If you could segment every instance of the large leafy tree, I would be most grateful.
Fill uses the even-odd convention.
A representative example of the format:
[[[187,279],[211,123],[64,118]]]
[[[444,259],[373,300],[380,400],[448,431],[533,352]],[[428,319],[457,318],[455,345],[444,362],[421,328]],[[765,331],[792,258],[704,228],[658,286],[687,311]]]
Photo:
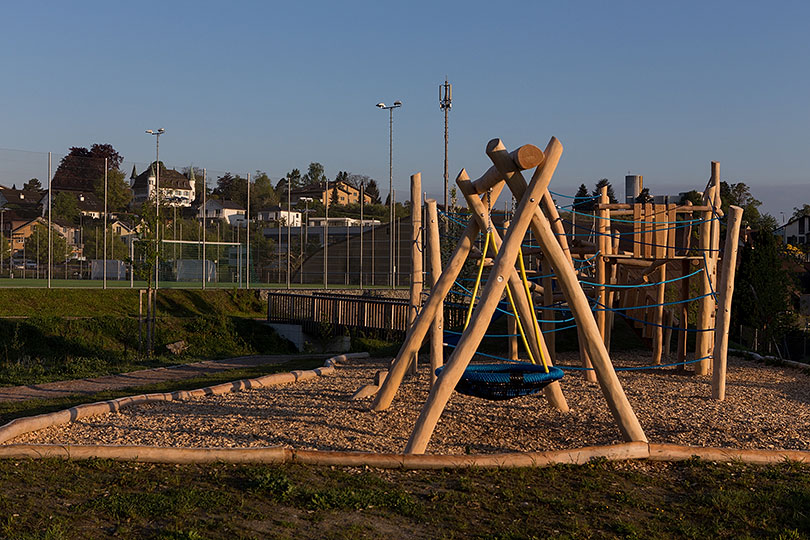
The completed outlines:
[[[319,185],[327,181],[323,165],[317,162],[310,162],[307,172],[302,179],[303,185]]]
[[[52,212],[54,217],[61,218],[73,222],[77,221],[79,216],[79,211],[75,197],[68,193],[62,192],[58,192],[54,197],[53,204],[53,208]]]
[[[99,259],[104,259],[104,232],[103,227],[88,227],[83,232],[84,245],[83,250],[85,257]],[[128,260],[130,256],[130,251],[125,241],[118,235],[113,232],[112,227],[108,227],[107,236],[107,259],[114,260]]]
[[[230,200],[245,206],[247,202],[247,180],[238,175],[232,175],[229,171],[217,179],[217,185],[212,194],[223,200]]]
[[[735,324],[741,324],[760,329],[764,334],[766,340],[779,339],[791,326],[791,309],[790,300],[791,278],[783,263],[780,247],[777,238],[770,229],[763,229],[753,234],[752,239],[743,248],[740,254],[740,265],[737,274],[732,308]]]
[[[749,226],[754,229],[773,229],[777,224],[776,220],[768,214],[760,214],[759,209],[762,203],[753,196],[748,185],[742,182],[730,184],[722,180],[720,184],[721,207],[726,214],[729,206],[734,205],[743,209],[742,223]]]
[[[80,188],[89,191],[93,191],[96,180],[104,175],[104,161],[106,157],[108,170],[118,170],[123,160],[122,156],[109,144],[97,144],[92,145],[89,150],[85,147],[71,147],[68,154],[62,159],[53,177],[53,187],[67,187]]]
[[[255,179],[251,188],[251,205],[258,209],[271,207],[279,204],[279,195],[273,186],[272,181],[266,172],[256,170]]]
[[[36,260],[38,253],[40,262],[47,262],[48,252],[48,228],[41,224],[37,223],[33,228],[31,235],[25,239],[24,246],[27,260]],[[53,229],[51,243],[52,259],[53,263],[58,264],[65,262],[68,254],[67,243],[66,239]]]
[[[132,192],[128,183],[126,182],[125,175],[122,171],[115,169],[109,171],[107,177],[107,202],[109,211],[122,211],[127,208],[132,198]],[[99,200],[103,202],[104,198],[104,179],[103,175],[94,181],[94,191]]]

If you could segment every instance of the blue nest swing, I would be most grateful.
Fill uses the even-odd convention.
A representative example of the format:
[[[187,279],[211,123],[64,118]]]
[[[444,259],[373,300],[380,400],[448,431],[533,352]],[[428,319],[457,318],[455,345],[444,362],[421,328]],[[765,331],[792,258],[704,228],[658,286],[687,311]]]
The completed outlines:
[[[490,400],[504,400],[536,393],[551,383],[561,379],[564,375],[563,371],[557,367],[549,366],[548,371],[541,365],[532,364],[521,362],[514,363],[469,365],[456,386],[456,391],[463,394]],[[437,377],[442,372],[443,366],[436,369]]]

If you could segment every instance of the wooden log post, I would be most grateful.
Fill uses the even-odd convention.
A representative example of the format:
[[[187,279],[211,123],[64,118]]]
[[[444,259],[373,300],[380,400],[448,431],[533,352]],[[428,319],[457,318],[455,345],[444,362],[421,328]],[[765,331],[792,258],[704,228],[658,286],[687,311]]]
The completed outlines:
[[[510,360],[519,361],[518,336],[517,319],[511,314],[507,316],[507,333],[509,334],[508,341],[508,346],[507,348],[508,352],[507,356]],[[506,231],[512,223],[509,220],[503,222],[503,227]]]
[[[423,269],[422,214],[421,173],[416,173],[410,176],[411,202],[411,248],[410,252],[411,258],[411,271],[408,325],[409,331],[416,319],[421,305],[421,298],[423,286]],[[411,374],[416,374],[418,369],[418,352],[414,352],[411,361],[409,370]]]
[[[405,453],[420,454],[424,453],[440,416],[457,384],[478,347],[507,284],[510,270],[514,271],[514,267],[520,246],[542,195],[547,188],[560,157],[562,149],[560,144],[554,139],[546,156],[545,164],[537,169],[529,187],[521,198],[510,228],[495,260],[488,279],[468,326],[464,331],[456,348],[431,391],[418,419],[405,449]]]
[[[435,290],[442,272],[441,261],[441,244],[438,220],[437,202],[433,198],[426,201],[428,248],[429,246],[429,256],[428,260],[430,268],[431,284],[431,293]],[[436,368],[443,366],[444,321],[444,306],[443,301],[437,309],[431,329],[430,354],[431,376],[431,385],[436,382]]]
[[[662,264],[656,273],[656,280],[658,284],[655,287],[656,293],[654,315],[652,319],[653,327],[653,365],[660,365],[663,353],[664,333],[663,323],[664,319],[665,283],[666,279],[666,264]]]
[[[668,358],[671,351],[672,334],[673,318],[673,310],[665,310],[664,313],[663,323],[665,327],[664,329],[663,344],[663,357]]]
[[[537,334],[533,321],[533,307],[526,295],[522,281],[514,265],[507,273],[507,283],[525,334],[526,339],[536,362],[540,362],[542,356],[551,362],[542,334]],[[456,181],[460,191],[464,196],[471,214],[483,231],[491,229],[491,241],[499,254],[502,247],[502,241],[499,233],[491,224],[490,210],[478,196],[467,176],[466,171],[462,170]],[[568,406],[558,382],[554,382],[542,389],[550,405],[561,411],[569,411]]]
[[[578,327],[582,327],[586,340],[587,348],[601,389],[619,430],[626,441],[647,441],[645,434],[622,388],[600,335],[588,301],[578,281],[570,256],[566,254],[552,228],[551,224],[541,208],[535,208],[535,212],[531,225],[532,232],[553,268],[561,289],[576,320]],[[488,144],[487,153],[500,171],[508,172],[511,163],[505,159],[508,155],[501,141],[496,138]],[[520,171],[507,176],[506,181],[515,197],[521,201],[526,191],[526,183]],[[547,161],[551,161],[551,151],[555,152],[557,161],[562,148],[556,138],[552,138],[545,152]],[[550,199],[550,194],[546,193],[543,200]]]
[[[725,396],[727,365],[728,337],[730,328],[731,308],[733,296],[739,234],[740,227],[743,210],[736,206],[730,206],[728,215],[727,232],[723,261],[723,270],[718,290],[720,302],[715,331],[715,342],[713,356],[712,391],[712,399],[723,401]]]
[[[706,375],[709,369],[707,357],[710,349],[708,331],[710,327],[711,311],[714,302],[711,297],[710,266],[711,226],[711,213],[707,211],[701,213],[702,220],[699,227],[699,251],[705,257],[700,276],[700,296],[696,326],[697,333],[696,338],[696,348],[695,353],[696,357],[705,359],[695,363],[695,375]]]
[[[608,254],[610,241],[607,236],[608,229],[606,219],[606,211],[600,208],[595,214],[598,251],[596,257],[596,280],[598,284],[595,291],[598,302],[596,314],[597,325],[599,329],[603,342],[606,342],[607,298],[607,270],[605,262],[605,258]],[[599,201],[600,204],[606,204],[610,202],[607,194],[607,186],[603,186],[600,190]]]
[[[373,402],[372,409],[378,411],[388,409],[403,379],[407,365],[407,360],[403,363],[402,358],[409,359],[411,354],[418,351],[438,311],[464,264],[472,248],[479,231],[477,223],[472,219],[458,241],[454,252],[443,271],[438,283],[423,307],[422,311],[412,327],[391,366],[390,371]],[[504,183],[497,183],[497,179],[504,178],[498,169],[492,165],[477,182],[488,183],[495,177],[490,195],[492,201],[496,201],[504,186]],[[522,160],[519,164],[512,160],[513,165],[518,170],[532,168],[542,162],[544,158],[541,152],[530,152],[534,160]]]

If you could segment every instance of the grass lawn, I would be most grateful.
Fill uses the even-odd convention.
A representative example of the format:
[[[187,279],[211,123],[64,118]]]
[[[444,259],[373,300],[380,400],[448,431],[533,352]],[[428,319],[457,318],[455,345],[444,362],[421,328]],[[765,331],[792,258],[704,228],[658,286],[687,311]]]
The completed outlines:
[[[440,538],[507,539],[529,538],[590,539],[615,538],[768,538],[791,540],[809,537],[810,468],[792,463],[760,468],[733,463],[710,464],[692,461],[671,464],[595,462],[584,466],[559,466],[543,469],[406,471],[385,471],[352,468],[213,464],[184,466],[124,463],[110,461],[0,460],[0,536],[18,539],[103,538],[209,539],[254,538],[322,539]]]

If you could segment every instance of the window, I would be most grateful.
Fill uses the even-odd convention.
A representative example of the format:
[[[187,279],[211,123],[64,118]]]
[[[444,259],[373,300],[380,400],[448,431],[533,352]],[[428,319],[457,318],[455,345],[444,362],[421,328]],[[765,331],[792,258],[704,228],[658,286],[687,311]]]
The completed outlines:
[[[806,217],[803,217],[799,219],[798,224],[798,233],[803,235],[806,231]]]

